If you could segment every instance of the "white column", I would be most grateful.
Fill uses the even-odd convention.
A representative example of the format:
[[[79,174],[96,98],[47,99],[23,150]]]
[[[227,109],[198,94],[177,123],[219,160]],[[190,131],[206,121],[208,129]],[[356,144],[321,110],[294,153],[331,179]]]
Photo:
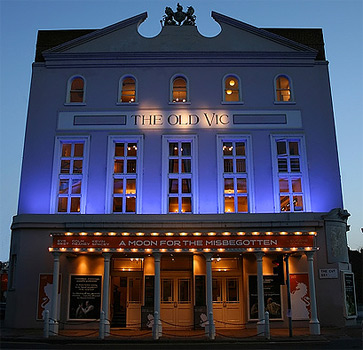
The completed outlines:
[[[315,335],[320,335],[320,325],[317,314],[316,292],[315,290],[314,267],[313,261],[314,251],[308,251],[310,252],[305,252],[308,262],[308,273],[309,277],[310,295],[310,305],[311,317],[309,325],[310,330],[310,334]]]
[[[53,270],[53,280],[52,293],[51,306],[50,323],[49,327],[50,335],[57,335],[58,333],[59,328],[58,317],[58,296],[59,282],[60,260],[60,253],[58,252],[54,252],[52,253],[54,261]]]
[[[112,254],[113,253],[103,253],[104,261],[104,271],[103,288],[102,309],[104,313],[104,319],[105,317],[104,326],[104,330],[105,336],[109,336],[110,331],[109,310],[109,300],[110,272],[110,262]]]
[[[155,274],[154,283],[154,317],[153,338],[153,339],[158,340],[161,333],[160,310],[160,298],[161,300],[160,285],[161,281],[160,274],[160,267],[161,253],[155,253],[153,254],[154,258],[154,270]]]
[[[213,254],[211,253],[205,253],[206,263],[206,281],[207,303],[208,328],[208,334],[210,339],[215,339],[215,328],[213,314],[213,310],[212,289],[212,259],[211,261]]]
[[[258,319],[259,319],[257,323],[257,332],[259,336],[264,336],[265,328],[265,311],[264,298],[263,277],[263,259],[264,253],[262,252],[257,252],[255,254],[257,262],[257,281],[258,303]]]

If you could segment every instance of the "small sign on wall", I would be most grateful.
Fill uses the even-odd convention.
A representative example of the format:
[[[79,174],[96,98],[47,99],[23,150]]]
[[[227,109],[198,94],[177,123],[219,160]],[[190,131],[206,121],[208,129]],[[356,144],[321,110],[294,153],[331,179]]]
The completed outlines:
[[[319,278],[322,279],[334,279],[338,278],[338,270],[334,268],[330,269],[319,269]]]

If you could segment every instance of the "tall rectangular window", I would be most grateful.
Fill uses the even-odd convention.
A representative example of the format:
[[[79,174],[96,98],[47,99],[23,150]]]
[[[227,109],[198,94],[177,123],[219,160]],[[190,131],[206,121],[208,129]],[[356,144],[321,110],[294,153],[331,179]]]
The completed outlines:
[[[309,206],[308,196],[307,173],[304,148],[303,147],[303,137],[275,137],[274,135],[272,145],[273,149],[273,153],[275,177],[275,206],[278,212],[300,212],[307,211]]]
[[[163,149],[164,154],[163,165],[163,179],[166,202],[163,212],[170,213],[195,213],[196,209],[196,186],[195,182],[196,174],[196,160],[195,137],[174,137],[164,136]]]
[[[141,145],[141,136],[136,136],[128,138],[110,137],[109,153],[109,177],[109,192],[111,193],[109,203],[109,208],[108,212],[117,213],[138,213],[138,206],[139,187],[141,168],[141,158],[142,154]]]
[[[217,140],[219,167],[219,182],[220,212],[229,213],[245,213],[253,211],[252,198],[252,178],[251,174],[252,168],[249,164],[250,160],[249,151],[249,137],[234,136],[226,135],[227,136],[218,135]]]
[[[85,196],[87,167],[88,141],[87,137],[76,138],[60,137],[57,141],[55,150],[56,154],[55,158],[56,162],[54,170],[54,186],[55,198],[54,213],[84,213],[85,205]]]

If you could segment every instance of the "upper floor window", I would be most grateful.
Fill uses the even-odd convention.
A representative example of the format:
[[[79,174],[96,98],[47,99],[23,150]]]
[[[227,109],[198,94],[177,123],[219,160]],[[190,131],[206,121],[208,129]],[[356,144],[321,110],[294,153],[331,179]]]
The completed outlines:
[[[83,138],[72,139],[68,138],[57,138],[56,151],[55,178],[54,182],[55,190],[55,201],[54,212],[59,213],[84,213],[85,205],[86,176],[87,172],[87,151],[88,138],[81,137]]]
[[[84,103],[85,101],[85,81],[83,77],[79,76],[76,76],[71,78],[68,82],[68,86],[67,103]]]
[[[293,100],[292,88],[291,79],[285,75],[280,75],[275,78],[275,101],[280,102],[292,102]]]
[[[120,83],[120,95],[119,102],[124,103],[133,103],[137,102],[136,87],[136,79],[130,76],[125,77],[121,78]]]
[[[109,165],[108,174],[109,189],[108,212],[117,213],[137,213],[139,205],[139,190],[141,181],[140,177],[141,171],[141,159],[142,155],[141,142],[141,136],[134,136],[125,138],[115,137],[111,137],[109,143]]]
[[[275,207],[277,212],[298,212],[307,211],[309,208],[308,183],[307,168],[305,158],[302,137],[294,137],[282,138],[273,136],[273,146],[274,167],[275,199],[276,203]]]
[[[239,78],[233,75],[229,75],[224,78],[223,89],[223,101],[226,102],[241,102],[240,82]]]
[[[171,95],[171,101],[174,103],[183,103],[188,102],[188,83],[186,78],[182,76],[176,76],[172,78]]]

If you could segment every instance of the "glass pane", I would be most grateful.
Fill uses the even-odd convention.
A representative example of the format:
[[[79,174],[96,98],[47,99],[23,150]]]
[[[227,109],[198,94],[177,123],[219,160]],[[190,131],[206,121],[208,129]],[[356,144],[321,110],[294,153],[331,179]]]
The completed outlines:
[[[80,194],[81,192],[81,179],[73,179],[72,182],[72,189],[71,193],[74,194]]]
[[[82,160],[74,160],[73,165],[73,174],[82,174],[82,170],[83,162]]]
[[[136,157],[137,155],[137,144],[135,143],[129,143],[127,149],[127,156],[131,156]]]
[[[280,155],[287,155],[286,142],[284,141],[280,141],[278,142],[277,143],[277,154]]]
[[[82,143],[76,143],[74,146],[74,156],[77,157],[83,157],[84,144]]]
[[[83,90],[84,86],[84,82],[82,78],[77,78],[73,79],[71,86],[71,90]]]
[[[288,179],[279,179],[279,188],[280,192],[289,192],[289,184]]]
[[[145,306],[154,306],[154,276],[145,276]]]
[[[136,91],[135,80],[132,78],[125,78],[122,83],[122,89],[121,98],[121,102],[134,102],[135,100]]]
[[[126,200],[126,212],[134,212],[132,213],[136,212],[136,198],[134,197],[127,197]]]
[[[281,172],[286,172],[288,171],[287,164],[287,159],[285,158],[279,158],[278,161],[278,171]]]
[[[69,180],[67,179],[61,179],[59,183],[59,194],[68,194],[69,186]]]
[[[232,155],[233,153],[233,146],[232,142],[223,142],[223,155]]]
[[[115,156],[120,157],[124,156],[124,143],[116,143],[115,146]]]
[[[188,279],[179,279],[178,282],[179,286],[178,287],[178,302],[182,303],[186,303],[190,302],[190,280]]]
[[[241,173],[247,172],[246,171],[246,160],[244,159],[236,159],[236,172]]]
[[[178,156],[178,143],[176,143],[170,142],[169,145],[169,156]]]
[[[162,284],[161,289],[161,299],[163,303],[169,303],[174,301],[173,295],[174,297],[173,288],[173,280],[171,279],[162,279],[161,284]]]
[[[239,156],[245,156],[245,143],[243,142],[236,142],[236,155]]]
[[[68,198],[66,197],[59,197],[58,200],[58,212],[67,212],[67,208]]]
[[[299,192],[301,193],[302,191],[301,180],[299,177],[298,179],[294,179],[290,180],[292,181],[292,190],[294,193]]]
[[[225,178],[224,181],[224,193],[229,194],[235,193],[234,192],[234,179],[232,178]]]
[[[70,102],[83,102],[83,91],[78,92],[76,91],[71,91],[70,94]]]
[[[71,144],[62,144],[62,157],[71,157]]]
[[[290,160],[291,172],[300,172],[300,162],[299,158],[291,158]]]
[[[179,77],[173,80],[173,102],[186,102],[187,96],[187,86],[185,78]]]
[[[177,173],[179,172],[178,165],[178,159],[170,159],[169,162],[169,173]]]
[[[191,179],[182,179],[182,193],[191,193]]]
[[[70,212],[80,212],[80,198],[78,197],[72,197],[71,200],[71,207]]]
[[[189,159],[182,159],[182,167],[181,172],[184,173],[190,173],[191,171],[191,160]]]
[[[237,193],[247,193],[247,179],[245,178],[238,178],[237,181]]]
[[[70,160],[62,160],[61,163],[61,174],[69,174],[70,172]]]
[[[136,179],[126,179],[126,194],[136,194]]]
[[[221,292],[222,292],[221,287],[222,287],[220,279],[212,279],[212,300],[215,302],[220,302],[222,301],[222,297]]]
[[[280,207],[281,211],[290,211],[290,197],[288,196],[280,196]]]
[[[173,212],[177,213],[179,212],[178,201],[178,197],[169,197],[169,212]]]
[[[299,151],[298,142],[289,142],[289,149],[290,155],[299,155]]]
[[[117,159],[114,162],[114,173],[116,174],[123,173],[124,161],[125,160]]]
[[[237,204],[238,206],[237,211],[240,212],[248,212],[248,203],[247,196],[238,196],[238,200]]]
[[[142,292],[141,279],[139,278],[129,278],[129,301],[132,302],[140,302],[141,300],[141,290]]]
[[[237,302],[239,301],[238,284],[238,279],[227,279],[226,284],[226,289],[227,297],[226,295],[227,302]]]
[[[303,200],[302,196],[293,196],[294,211],[303,211]]]
[[[206,304],[206,282],[205,278],[207,278],[203,275],[196,275],[195,278],[195,305],[198,306],[205,306]]]
[[[127,162],[127,173],[136,173],[136,159],[128,159]]]
[[[233,159],[224,159],[224,172],[227,173],[233,172]]]
[[[192,210],[191,199],[191,197],[182,197],[182,210],[180,210],[184,213],[193,211]]]
[[[113,200],[113,212],[122,212],[122,197],[114,197]]]
[[[239,101],[239,91],[234,89],[226,89],[225,92],[225,101],[229,102],[238,101]]]
[[[169,179],[169,193],[178,193],[178,179]]]
[[[114,186],[113,193],[116,194],[122,194],[123,192],[123,179],[114,179]]]
[[[230,196],[226,196],[224,200],[225,210],[226,213],[233,213],[235,211],[234,206],[234,197]]]
[[[181,155],[184,156],[191,156],[191,143],[189,142],[183,142],[181,145]]]

